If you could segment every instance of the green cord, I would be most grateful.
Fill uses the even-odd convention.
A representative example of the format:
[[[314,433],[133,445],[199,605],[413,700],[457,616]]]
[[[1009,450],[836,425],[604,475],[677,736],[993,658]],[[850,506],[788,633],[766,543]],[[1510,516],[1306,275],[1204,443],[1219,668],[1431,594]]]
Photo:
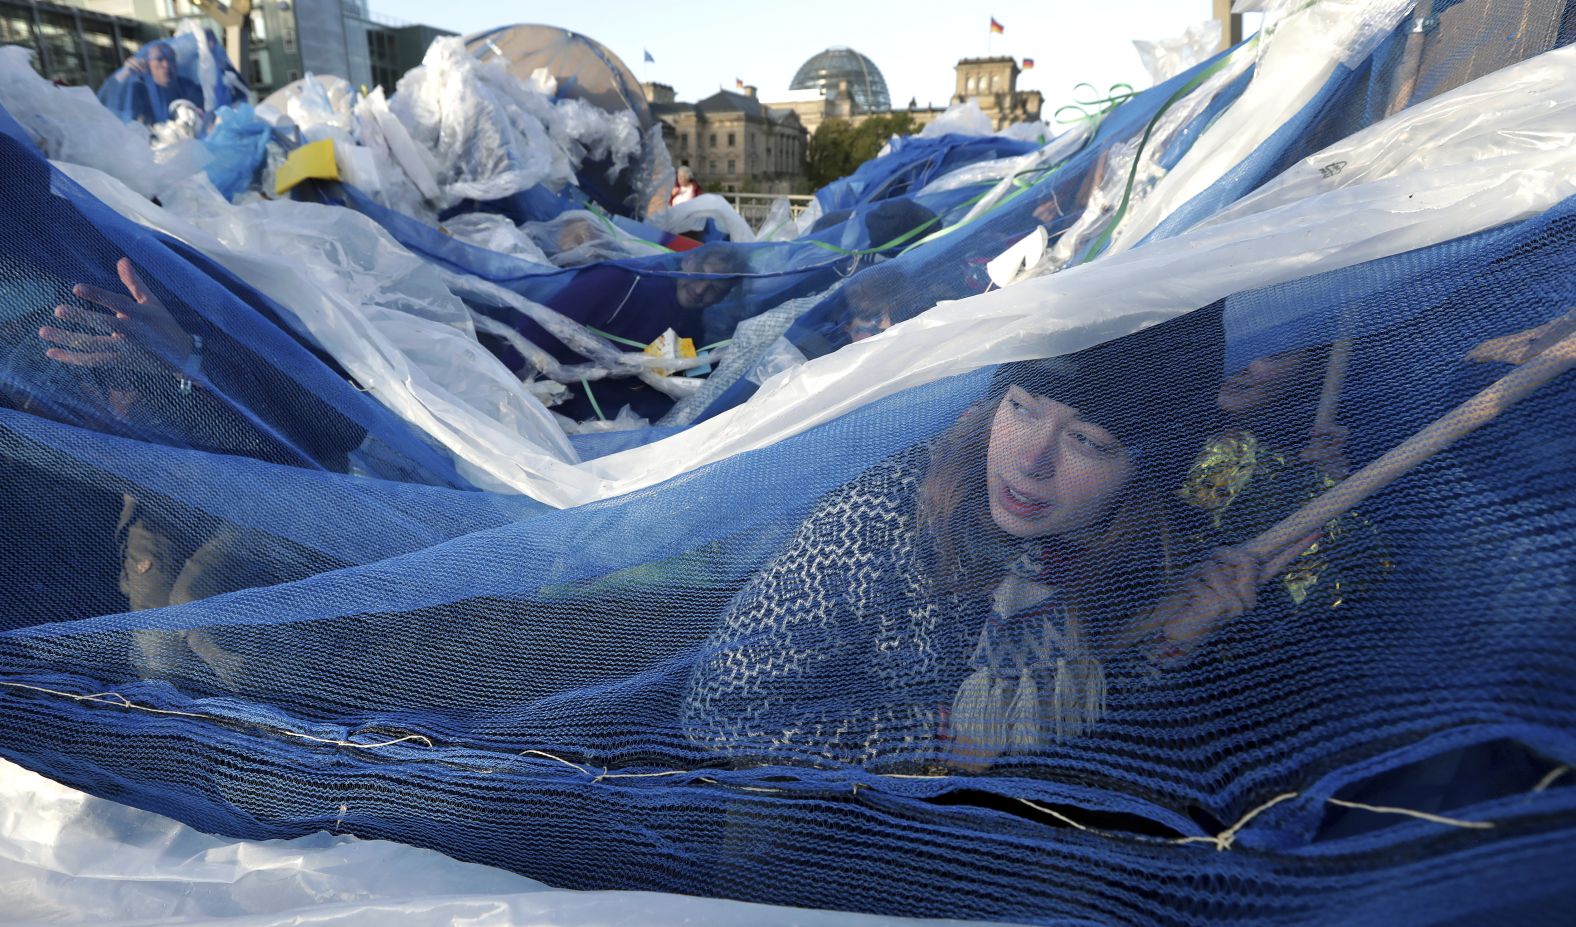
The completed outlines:
[[[1154,127],[1171,106],[1224,68],[1230,62],[1232,55],[1222,57],[1211,66],[1201,71],[1188,82],[1173,93],[1151,118],[1146,126],[1135,153],[1121,201],[1118,208],[1101,233],[1079,259],[1078,264],[1087,263],[1108,247],[1116,229],[1129,207],[1138,168]]]
[[[647,344],[618,336],[608,332],[603,331],[592,326],[586,325],[585,328],[589,331],[611,341],[643,350],[649,346]]]
[[[587,378],[581,378],[580,382],[591,405],[593,410],[599,421],[608,421],[595,397]]]

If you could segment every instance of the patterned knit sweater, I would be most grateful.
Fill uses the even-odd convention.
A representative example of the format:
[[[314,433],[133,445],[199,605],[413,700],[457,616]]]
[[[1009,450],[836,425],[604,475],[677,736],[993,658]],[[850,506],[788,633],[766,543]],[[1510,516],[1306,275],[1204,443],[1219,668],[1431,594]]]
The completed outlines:
[[[776,557],[741,590],[708,643],[691,678],[683,711],[684,730],[700,746],[744,760],[797,763],[924,763],[936,758],[943,715],[966,671],[966,658],[983,620],[980,610],[934,588],[916,523],[916,497],[926,460],[923,447],[899,453],[825,496]]]

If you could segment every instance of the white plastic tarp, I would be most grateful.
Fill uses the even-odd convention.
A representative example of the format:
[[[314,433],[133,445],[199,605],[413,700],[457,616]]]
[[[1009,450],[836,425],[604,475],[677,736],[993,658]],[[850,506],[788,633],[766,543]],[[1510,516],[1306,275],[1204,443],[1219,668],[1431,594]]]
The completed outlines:
[[[456,861],[435,851],[323,832],[291,840],[245,841],[207,835],[162,816],[92,797],[0,759],[0,922],[87,925],[94,927],[218,924],[230,927],[298,927],[303,924],[425,927],[531,925],[538,927],[636,927],[691,924],[750,927],[903,925],[939,927],[962,922],[882,918],[649,892],[561,890],[500,869]]]

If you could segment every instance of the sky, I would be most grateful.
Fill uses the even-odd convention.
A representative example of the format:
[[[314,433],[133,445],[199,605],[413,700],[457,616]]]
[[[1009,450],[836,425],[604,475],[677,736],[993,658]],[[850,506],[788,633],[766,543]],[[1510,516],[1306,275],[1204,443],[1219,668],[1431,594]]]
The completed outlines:
[[[792,3],[599,0],[581,0],[553,5],[481,0],[436,4],[428,0],[368,0],[373,12],[465,33],[518,22],[546,23],[584,34],[609,47],[641,78],[673,85],[680,100],[694,101],[733,86],[736,78],[757,86],[764,102],[782,99],[796,70],[809,57],[830,46],[849,46],[871,58],[886,78],[894,106],[946,104],[955,87],[953,67],[959,58],[991,54],[1033,58],[1036,66],[1020,77],[1020,89],[1038,89],[1045,95],[1047,119],[1057,106],[1074,101],[1074,86],[1084,81],[1104,90],[1122,80],[1141,90],[1151,82],[1131,42],[1135,39],[1157,40],[1179,36],[1188,26],[1211,18],[1210,0],[988,0],[981,4],[919,0],[907,2],[854,2],[850,0],[796,0]],[[1002,35],[989,34],[992,16],[1006,28]],[[643,63],[646,50],[656,61]]]

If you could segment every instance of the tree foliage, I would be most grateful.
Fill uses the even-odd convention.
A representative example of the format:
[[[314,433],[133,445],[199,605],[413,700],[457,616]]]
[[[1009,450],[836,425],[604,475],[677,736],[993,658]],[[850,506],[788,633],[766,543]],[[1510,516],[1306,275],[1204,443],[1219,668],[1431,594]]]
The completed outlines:
[[[839,118],[827,119],[818,126],[810,141],[808,152],[808,172],[812,187],[816,189],[852,173],[864,162],[876,156],[891,136],[913,134],[917,129],[914,119],[907,112],[873,116],[856,125]]]

